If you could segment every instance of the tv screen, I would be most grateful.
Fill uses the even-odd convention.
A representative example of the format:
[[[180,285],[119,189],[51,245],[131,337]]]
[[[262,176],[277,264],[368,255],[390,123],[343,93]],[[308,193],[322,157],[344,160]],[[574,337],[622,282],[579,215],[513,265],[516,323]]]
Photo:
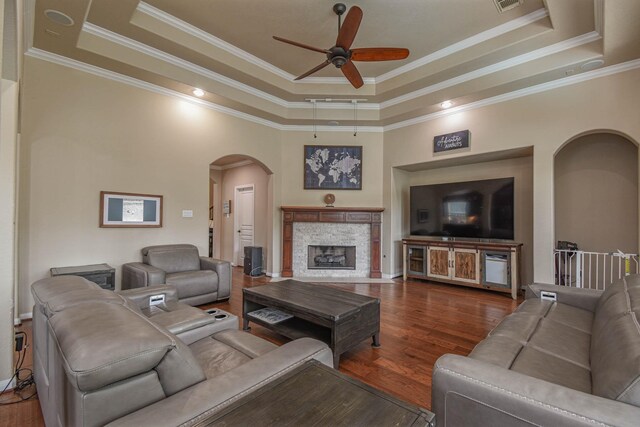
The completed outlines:
[[[411,216],[410,234],[418,236],[438,236],[514,240],[514,178],[504,178],[486,180],[430,185],[410,186],[410,202]]]

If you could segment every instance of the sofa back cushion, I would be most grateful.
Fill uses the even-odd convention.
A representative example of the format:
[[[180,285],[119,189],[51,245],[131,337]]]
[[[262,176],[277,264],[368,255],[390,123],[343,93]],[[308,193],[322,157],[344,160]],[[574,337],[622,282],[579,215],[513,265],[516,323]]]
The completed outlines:
[[[66,294],[71,292],[84,291],[88,289],[95,290],[101,289],[98,285],[79,276],[67,275],[42,279],[35,282],[31,285],[31,291],[35,303],[36,309],[46,314],[46,304],[53,298],[59,298]]]
[[[142,249],[143,262],[170,273],[199,270],[200,268],[200,262],[198,249],[195,246],[187,244],[178,244],[174,245],[163,245],[146,247]]]
[[[640,276],[634,275],[624,278],[608,287],[599,300],[595,311],[590,352],[592,377],[592,393],[605,398],[613,399],[640,406]]]
[[[57,313],[49,319],[54,339],[57,343],[66,374],[71,384],[81,391],[92,391],[133,376],[153,370],[172,347],[172,340],[140,315],[122,305],[88,302]]]

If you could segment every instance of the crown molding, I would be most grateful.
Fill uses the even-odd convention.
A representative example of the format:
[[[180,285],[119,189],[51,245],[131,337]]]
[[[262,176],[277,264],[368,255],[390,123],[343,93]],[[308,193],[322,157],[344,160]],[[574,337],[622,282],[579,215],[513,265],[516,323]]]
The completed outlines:
[[[31,48],[24,55],[57,64],[156,93],[177,98],[228,115],[282,131],[299,131],[310,132],[314,130],[313,125],[284,125],[210,102],[196,98],[143,81],[108,70],[35,48]],[[467,111],[558,88],[635,69],[640,68],[640,59],[626,62],[564,78],[460,106],[384,126],[358,126],[357,131],[363,133],[381,133],[422,123],[460,112]],[[325,132],[354,132],[354,126],[323,126],[316,126],[316,131]]]
[[[478,78],[519,65],[567,50],[601,39],[601,35],[594,31],[569,39],[499,62],[435,84],[382,102],[380,106],[382,109],[408,101],[440,90]]]
[[[162,51],[131,39],[86,21],[81,30],[91,35],[102,38],[108,41],[133,50],[140,53],[168,63],[175,66],[197,74],[212,80],[281,106],[281,107],[293,109],[298,108],[310,108],[309,103],[288,101],[235,80]],[[352,104],[350,101],[346,103],[319,103],[317,109],[350,109]],[[363,107],[368,103],[363,103],[358,106],[359,109],[368,109],[375,110],[379,109],[379,104],[373,104],[369,107]]]
[[[533,12],[480,33],[425,56],[375,78],[375,84],[380,83],[408,72],[450,55],[497,37],[517,29],[533,23],[550,15],[544,7]]]
[[[288,102],[282,99],[212,71],[162,51],[108,30],[91,23],[85,22],[82,27],[82,31],[94,36],[102,38],[111,42],[168,63],[175,66],[197,74],[215,81],[274,103],[283,107],[287,107]]]
[[[426,122],[460,112],[472,110],[491,105],[559,88],[607,76],[640,68],[640,58],[630,61],[596,70],[583,73],[548,82],[489,98],[434,113],[384,126],[384,132],[398,129]]]
[[[163,95],[174,97],[221,113],[283,131],[313,131],[314,127],[310,125],[284,125],[239,111],[227,107],[194,97],[137,79],[66,57],[32,47],[24,55],[53,63],[104,78]],[[316,131],[329,132],[353,132],[354,126],[316,126]],[[380,133],[384,130],[382,126],[358,126],[358,132],[364,132]]]

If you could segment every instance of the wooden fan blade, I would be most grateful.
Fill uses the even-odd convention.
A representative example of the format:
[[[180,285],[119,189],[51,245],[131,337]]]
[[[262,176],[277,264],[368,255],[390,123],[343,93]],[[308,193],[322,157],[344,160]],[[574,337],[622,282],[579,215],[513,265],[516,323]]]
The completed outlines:
[[[299,80],[304,78],[322,69],[331,63],[330,62],[329,60],[326,60],[326,61],[317,66],[303,74],[295,78],[294,80]]]
[[[348,61],[340,68],[345,76],[351,83],[356,89],[361,87],[363,84],[363,80],[359,72],[353,62]]]
[[[307,45],[275,36],[272,36],[275,40],[289,44],[306,49],[322,53],[330,53],[330,51],[325,49],[322,49]]]
[[[407,58],[409,54],[409,50],[404,48],[360,48],[351,50],[351,61],[380,61],[399,60]]]
[[[357,6],[352,6],[349,11],[339,32],[336,42],[336,46],[340,47],[348,51],[353,42],[357,33],[363,14],[362,10]]]

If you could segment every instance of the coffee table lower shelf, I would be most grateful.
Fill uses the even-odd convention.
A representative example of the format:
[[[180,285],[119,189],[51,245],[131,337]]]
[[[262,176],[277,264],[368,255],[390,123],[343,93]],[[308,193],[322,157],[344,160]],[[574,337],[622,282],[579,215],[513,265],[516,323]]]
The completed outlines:
[[[255,323],[271,330],[292,340],[305,337],[309,337],[324,342],[329,345],[331,344],[331,330],[325,327],[317,325],[300,318],[296,317],[291,318],[278,323],[269,323],[253,317],[249,314],[243,318],[243,329],[246,331],[250,330],[248,323],[249,321]]]

